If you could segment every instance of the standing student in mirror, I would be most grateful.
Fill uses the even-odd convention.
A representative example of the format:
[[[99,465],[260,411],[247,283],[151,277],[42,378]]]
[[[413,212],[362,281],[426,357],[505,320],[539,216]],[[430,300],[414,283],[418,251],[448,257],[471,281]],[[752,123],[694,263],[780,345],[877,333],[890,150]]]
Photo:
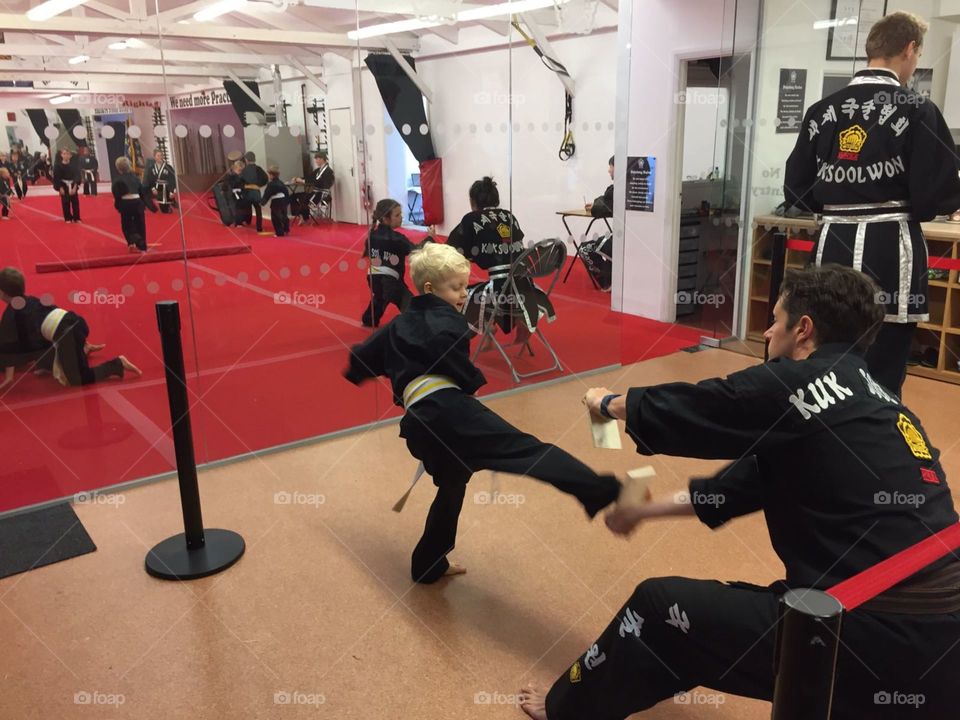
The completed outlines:
[[[89,147],[84,145],[79,148],[79,157],[78,161],[81,174],[83,191],[83,196],[97,196],[97,184],[98,162],[96,158],[90,153]]]
[[[53,168],[53,186],[60,196],[62,210],[65,223],[76,223],[81,221],[80,216],[79,190],[81,182],[79,165],[71,150],[63,147],[60,151],[60,159]]]
[[[795,147],[786,164],[784,192],[787,202],[812,213],[823,213],[823,223],[812,257],[817,266],[831,262],[862,270],[880,285],[877,301],[885,306],[884,323],[866,358],[872,376],[899,396],[916,323],[929,321],[927,248],[920,223],[960,208],[960,170],[951,133],[939,110],[930,100],[907,88],[922,53],[927,24],[912,14],[897,11],[877,21],[865,41],[869,67],[857,72],[848,86],[813,105],[806,111]]]
[[[161,213],[170,213],[173,209],[178,207],[176,199],[177,193],[176,172],[172,165],[167,162],[162,149],[158,148],[154,150],[153,157],[148,162],[144,172],[144,182],[156,200]]]

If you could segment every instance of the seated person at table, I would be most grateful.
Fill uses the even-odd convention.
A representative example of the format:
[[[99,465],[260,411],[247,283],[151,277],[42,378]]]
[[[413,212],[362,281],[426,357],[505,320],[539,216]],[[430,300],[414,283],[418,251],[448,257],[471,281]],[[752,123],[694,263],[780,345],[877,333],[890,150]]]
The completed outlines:
[[[464,216],[459,225],[450,235],[447,243],[458,248],[466,258],[488,272],[488,281],[470,286],[468,302],[464,310],[468,323],[475,332],[481,333],[496,300],[504,305],[514,299],[501,296],[508,289],[506,281],[513,261],[524,251],[523,239],[524,235],[512,213],[499,207],[500,199],[496,183],[488,176],[473,183],[469,191],[471,212]],[[555,316],[552,304],[544,293],[530,280],[519,282],[516,291],[521,302],[517,303],[517,314],[521,319],[518,341],[535,331],[539,318],[545,314],[551,322]],[[515,314],[505,313],[499,319],[500,328],[506,333],[512,332]]]
[[[300,220],[301,224],[309,219],[312,212],[316,215],[329,217],[331,190],[335,181],[334,172],[327,162],[328,156],[325,151],[318,151],[314,157],[316,166],[311,175],[306,178],[294,178],[293,183],[304,183],[305,189],[303,193],[296,193],[305,197],[299,198],[296,204],[300,209]]]
[[[609,232],[598,238],[584,241],[580,247],[580,256],[586,268],[603,291],[610,291],[612,282],[612,233]],[[611,182],[602,196],[597,197],[586,209],[596,218],[607,218],[613,216],[613,193],[614,187]],[[608,172],[612,181],[614,172],[614,157],[610,156],[608,167]]]
[[[17,346],[24,352],[44,347],[43,341],[51,348],[38,362],[38,367],[51,371],[55,378],[64,386],[77,386],[95,383],[111,377],[123,378],[125,370],[140,376],[141,371],[122,355],[94,367],[89,366],[88,354],[103,347],[90,345],[87,341],[89,329],[85,320],[76,313],[51,305],[45,305],[35,298],[25,294],[25,278],[17,268],[7,267],[0,271],[0,301],[8,305],[7,311],[14,314],[13,324],[17,331]],[[1,387],[13,380],[13,366],[7,366]],[[5,318],[0,324],[6,324]]]

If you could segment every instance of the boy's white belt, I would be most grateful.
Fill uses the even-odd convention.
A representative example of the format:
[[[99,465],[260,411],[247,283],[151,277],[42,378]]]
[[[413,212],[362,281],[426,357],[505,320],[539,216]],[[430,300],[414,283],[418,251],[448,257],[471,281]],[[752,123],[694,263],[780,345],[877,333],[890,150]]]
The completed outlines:
[[[403,399],[405,410],[409,410],[414,404],[431,394],[440,390],[452,388],[461,389],[449,377],[437,375],[422,375],[409,382],[403,391]],[[416,469],[409,488],[392,508],[396,512],[401,512],[414,487],[425,472],[424,462],[420,461]]]

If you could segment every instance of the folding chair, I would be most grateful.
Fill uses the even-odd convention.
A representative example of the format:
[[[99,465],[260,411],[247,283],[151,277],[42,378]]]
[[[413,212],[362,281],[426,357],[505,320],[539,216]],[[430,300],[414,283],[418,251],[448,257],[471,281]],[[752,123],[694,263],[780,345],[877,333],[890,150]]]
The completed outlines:
[[[474,361],[491,342],[507,364],[516,383],[520,383],[522,379],[561,370],[562,366],[556,353],[542,332],[540,318],[537,319],[536,328],[522,343],[517,358],[525,351],[534,356],[529,340],[536,336],[552,356],[553,364],[547,368],[526,373],[518,372],[503,346],[496,337],[499,320],[510,317],[514,324],[526,322],[521,300],[523,295],[518,286],[518,280],[528,280],[532,283],[535,279],[553,276],[545,295],[549,297],[557,282],[563,269],[567,254],[565,243],[559,239],[548,239],[535,244],[517,256],[511,265],[501,290],[496,292],[492,278],[483,291],[486,295],[482,303],[481,318],[481,340],[473,356]]]

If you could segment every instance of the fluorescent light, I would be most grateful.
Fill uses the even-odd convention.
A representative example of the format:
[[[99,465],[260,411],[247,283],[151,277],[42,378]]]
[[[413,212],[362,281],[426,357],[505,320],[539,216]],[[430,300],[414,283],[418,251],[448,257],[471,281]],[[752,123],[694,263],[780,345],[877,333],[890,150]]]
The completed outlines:
[[[50,99],[50,103],[56,105],[62,104],[68,102],[72,100],[72,95],[59,95],[61,96],[54,97]]]
[[[838,27],[846,25],[857,25],[858,21],[856,17],[847,17],[845,18],[839,18],[828,20],[823,20],[814,22],[813,27],[815,29],[826,29]]]
[[[556,2],[552,0],[519,0],[519,1],[479,7],[459,12],[456,17],[458,22],[486,19],[492,17],[515,14],[552,7],[558,4],[564,4],[567,0]]]
[[[129,47],[127,39],[121,41],[112,43],[108,45],[108,48],[114,50],[123,50]]]
[[[514,2],[508,2],[475,8],[459,12],[449,20],[455,23],[481,20],[501,16],[528,12],[564,4],[570,0],[518,0]],[[347,33],[348,38],[355,40],[397,33],[431,28],[444,24],[445,19],[435,15],[426,17],[367,26]]]
[[[224,14],[232,12],[242,7],[246,4],[246,0],[220,0],[194,14],[194,19],[199,22],[204,22],[218,17]]]
[[[39,5],[28,10],[26,14],[27,18],[34,21],[44,21],[82,4],[88,0],[49,0]]]
[[[74,65],[84,63],[90,60],[89,55],[81,54],[68,60],[68,64]]]

